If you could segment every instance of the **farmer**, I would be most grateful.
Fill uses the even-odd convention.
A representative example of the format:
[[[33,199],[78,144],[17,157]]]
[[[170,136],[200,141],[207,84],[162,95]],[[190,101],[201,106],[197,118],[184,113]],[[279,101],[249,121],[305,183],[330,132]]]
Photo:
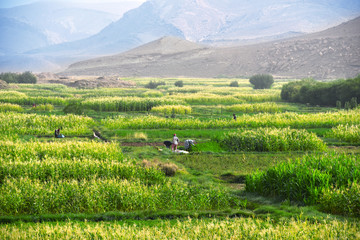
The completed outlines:
[[[55,138],[63,138],[66,137],[62,134],[60,134],[60,129],[61,128],[55,130]]]
[[[174,134],[172,144],[172,151],[174,151],[174,148],[176,152],[177,148],[177,147],[180,141],[179,140],[177,136],[175,135],[177,134]]]
[[[195,146],[196,142],[195,140],[187,139],[184,143],[185,150],[188,150],[192,147],[190,146]]]
[[[236,113],[233,114],[233,119],[236,120],[237,118],[238,117],[234,114]]]

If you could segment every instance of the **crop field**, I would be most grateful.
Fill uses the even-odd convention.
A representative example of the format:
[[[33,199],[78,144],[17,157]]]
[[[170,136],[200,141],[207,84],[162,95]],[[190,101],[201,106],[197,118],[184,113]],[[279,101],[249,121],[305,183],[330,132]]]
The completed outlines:
[[[0,90],[0,239],[320,239],[360,239],[360,107],[349,109],[284,102],[280,96],[282,86],[292,80],[276,79],[272,89],[254,90],[247,79],[129,78],[124,80],[136,83],[130,88],[112,88],[78,89],[59,84],[10,84],[10,88]],[[187,152],[174,152],[164,145],[163,141],[171,141],[174,134],[181,140],[178,149]],[[146,88],[149,81],[162,82],[156,89]],[[187,139],[195,140],[195,144],[186,149],[184,144]],[[54,137],[57,128],[65,138]],[[184,83],[183,88],[173,85],[180,80]],[[229,87],[232,81],[238,81],[238,87]]]

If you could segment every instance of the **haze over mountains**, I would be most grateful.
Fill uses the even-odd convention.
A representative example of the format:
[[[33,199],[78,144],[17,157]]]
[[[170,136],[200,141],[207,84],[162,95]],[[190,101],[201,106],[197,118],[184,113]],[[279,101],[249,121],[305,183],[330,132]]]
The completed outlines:
[[[0,71],[11,70],[47,71],[60,69],[67,65],[77,61],[101,56],[117,54],[166,36],[172,36],[207,45],[206,49],[210,49],[209,44],[213,46],[226,46],[272,40],[293,36],[298,36],[308,32],[314,32],[340,23],[360,15],[360,0],[296,0],[292,1],[278,0],[227,0],[223,1],[211,0],[149,0],[139,7],[125,13],[122,18],[106,26],[100,31],[82,39],[81,34],[91,34],[83,24],[89,24],[94,21],[99,24],[113,19],[112,15],[93,15],[88,18],[86,14],[80,17],[83,21],[78,24],[76,29],[82,30],[72,34],[68,31],[68,38],[65,43],[53,45],[56,41],[62,41],[58,36],[65,36],[60,27],[52,33],[41,31],[34,24],[24,27],[25,31],[20,31],[23,35],[22,39],[32,39],[26,44],[17,44],[16,38],[17,34],[13,27],[9,28],[12,34],[7,34],[5,38],[9,40],[7,45],[1,42]],[[20,26],[25,21],[15,22],[19,19],[6,16],[0,10],[0,17],[7,17],[6,21],[12,21]],[[71,37],[78,40],[71,42]],[[45,21],[46,17],[42,17],[45,23],[51,21]],[[64,12],[59,16],[66,16]]]

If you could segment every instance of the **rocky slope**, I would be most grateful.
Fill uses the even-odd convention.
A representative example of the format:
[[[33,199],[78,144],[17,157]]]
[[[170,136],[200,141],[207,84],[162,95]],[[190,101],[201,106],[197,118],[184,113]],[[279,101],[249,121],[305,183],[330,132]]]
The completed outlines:
[[[284,40],[246,46],[223,48],[210,47],[197,44],[184,40],[172,37],[163,38],[124,53],[107,57],[93,59],[72,64],[61,74],[70,75],[97,75],[104,76],[108,75],[131,76],[176,77],[180,76],[195,77],[212,77],[225,76],[229,77],[248,76],[259,73],[266,73],[278,76],[302,78],[307,77],[313,77],[319,79],[353,77],[360,73],[360,17],[340,25],[321,32]]]

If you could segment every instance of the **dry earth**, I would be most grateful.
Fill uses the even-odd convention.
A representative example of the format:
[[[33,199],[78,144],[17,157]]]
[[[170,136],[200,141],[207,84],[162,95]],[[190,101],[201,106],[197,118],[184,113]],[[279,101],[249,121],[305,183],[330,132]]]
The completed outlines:
[[[117,77],[113,76],[102,77],[90,76],[65,76],[59,75],[52,73],[41,73],[37,75],[38,83],[53,83],[62,84],[70,87],[79,88],[96,88],[100,87],[107,88],[124,88],[135,87],[136,83],[129,81],[124,81]]]

